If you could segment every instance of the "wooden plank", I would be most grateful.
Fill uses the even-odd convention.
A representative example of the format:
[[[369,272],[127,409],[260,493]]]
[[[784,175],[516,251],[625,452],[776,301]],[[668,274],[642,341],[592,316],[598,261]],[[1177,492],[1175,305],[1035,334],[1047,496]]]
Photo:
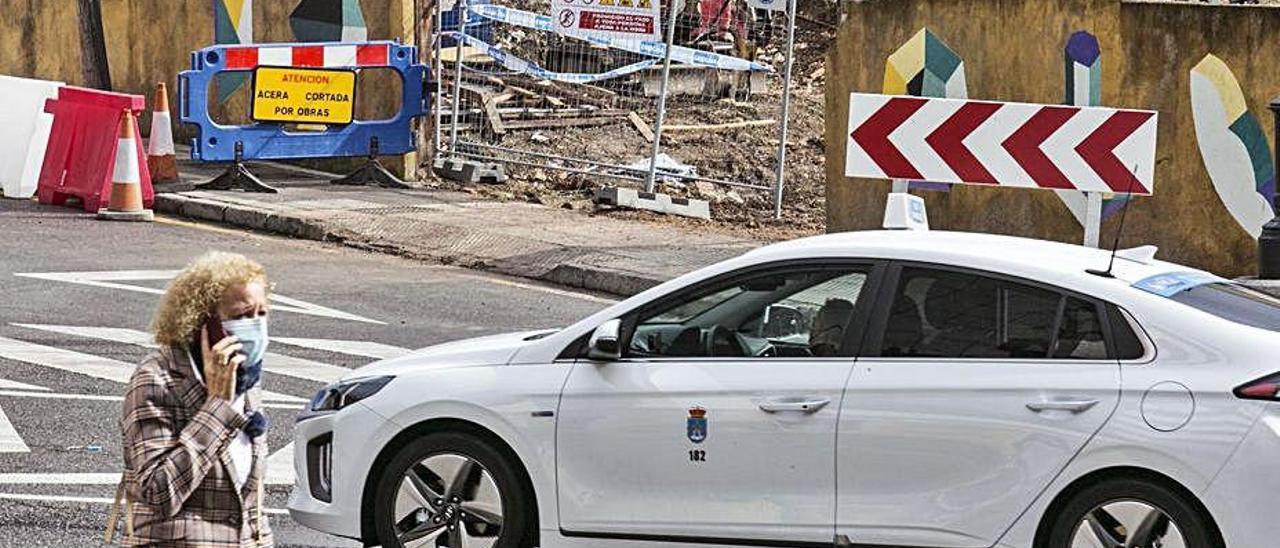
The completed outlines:
[[[534,119],[557,118],[588,117],[626,117],[629,111],[618,109],[588,109],[584,108],[578,109],[571,108],[561,109],[523,108],[499,108],[498,112],[503,115],[505,119]]]
[[[527,129],[550,128],[576,127],[597,126],[618,123],[619,117],[603,117],[601,118],[583,118],[549,119],[520,120],[503,122],[507,129]]]
[[[765,127],[777,124],[776,120],[770,119],[764,120],[755,120],[718,124],[696,125],[663,125],[663,131],[684,132],[696,132],[705,131],[709,132],[758,127]]]
[[[627,116],[629,120],[637,130],[645,139],[647,142],[652,143],[654,139],[654,135],[651,129],[645,121],[634,111],[630,111]]]
[[[498,110],[497,105],[508,100],[513,96],[509,92],[503,94],[491,95],[485,99],[483,104],[487,120],[491,129],[495,135],[503,135],[507,132],[503,120]]]

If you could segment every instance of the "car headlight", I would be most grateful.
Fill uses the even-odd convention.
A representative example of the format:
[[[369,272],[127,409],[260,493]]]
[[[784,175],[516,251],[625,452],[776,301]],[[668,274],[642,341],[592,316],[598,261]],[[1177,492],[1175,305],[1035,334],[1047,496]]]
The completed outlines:
[[[337,411],[375,394],[387,385],[395,377],[391,376],[379,376],[353,379],[329,385],[319,391],[312,399],[309,405],[309,411],[314,412]]]

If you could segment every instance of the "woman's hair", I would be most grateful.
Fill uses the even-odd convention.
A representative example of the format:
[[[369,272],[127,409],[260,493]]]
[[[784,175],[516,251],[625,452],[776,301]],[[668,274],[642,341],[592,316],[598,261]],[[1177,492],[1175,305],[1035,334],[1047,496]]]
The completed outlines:
[[[152,324],[155,340],[159,345],[172,346],[186,345],[191,342],[196,332],[213,313],[223,296],[230,287],[257,281],[269,286],[264,268],[258,263],[239,254],[215,251],[210,251],[197,258],[174,278],[163,297]]]

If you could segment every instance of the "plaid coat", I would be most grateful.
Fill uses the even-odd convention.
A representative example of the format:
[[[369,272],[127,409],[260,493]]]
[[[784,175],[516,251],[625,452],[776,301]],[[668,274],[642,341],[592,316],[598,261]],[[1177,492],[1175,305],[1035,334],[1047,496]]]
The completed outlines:
[[[203,547],[272,547],[271,530],[258,508],[260,484],[265,474],[266,436],[258,436],[252,443],[253,466],[245,486],[237,492],[228,445],[247,422],[247,416],[261,405],[261,388],[253,388],[245,395],[245,414],[238,413],[227,400],[208,397],[206,388],[196,377],[187,351],[179,349],[165,348],[149,354],[134,372],[125,396],[122,420],[124,456],[124,483],[133,518],[134,535],[125,537],[125,546]]]

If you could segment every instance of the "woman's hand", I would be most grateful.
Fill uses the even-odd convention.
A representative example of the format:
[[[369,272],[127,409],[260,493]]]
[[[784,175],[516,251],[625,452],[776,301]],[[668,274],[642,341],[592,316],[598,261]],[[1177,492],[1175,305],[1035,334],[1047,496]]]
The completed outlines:
[[[236,384],[236,368],[245,360],[245,356],[239,352],[243,347],[235,336],[228,336],[217,342],[211,347],[209,343],[207,330],[201,329],[201,346],[203,362],[203,369],[207,388],[210,395],[229,401],[234,399],[234,388]]]

